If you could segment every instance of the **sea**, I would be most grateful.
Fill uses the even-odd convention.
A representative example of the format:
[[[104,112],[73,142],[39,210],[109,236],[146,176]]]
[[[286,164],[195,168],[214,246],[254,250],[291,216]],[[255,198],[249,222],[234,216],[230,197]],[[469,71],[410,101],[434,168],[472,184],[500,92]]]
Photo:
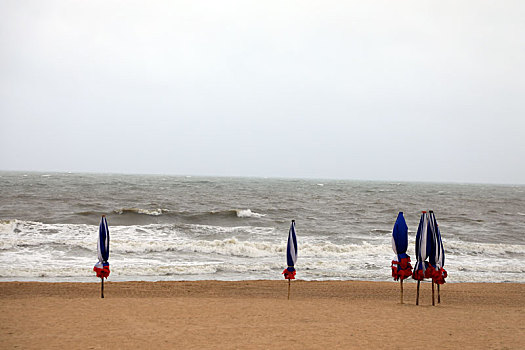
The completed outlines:
[[[409,254],[415,263],[414,242],[422,210],[433,210],[440,228],[445,251],[445,268],[448,272],[447,282],[506,282],[525,283],[525,185],[454,184],[303,179],[180,176],[13,172],[0,172],[0,281],[97,282],[93,268],[97,260],[98,226],[102,215],[106,215],[110,233],[110,281],[249,280],[283,280],[282,272],[286,266],[286,244],[291,220],[295,220],[298,245],[297,278],[304,280],[346,280],[391,281],[391,262],[395,257],[392,248],[392,230],[399,211],[403,212],[409,228]]]

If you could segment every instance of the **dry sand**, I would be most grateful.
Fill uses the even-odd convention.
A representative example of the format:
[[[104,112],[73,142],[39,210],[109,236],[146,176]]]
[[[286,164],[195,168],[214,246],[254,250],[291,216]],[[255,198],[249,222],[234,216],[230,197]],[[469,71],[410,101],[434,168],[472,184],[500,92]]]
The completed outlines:
[[[525,284],[446,284],[441,289],[442,303],[433,307],[431,303],[431,283],[423,283],[421,287],[420,306],[415,306],[416,282],[405,283],[405,304],[399,304],[399,283],[342,281],[324,282],[292,281],[291,298],[287,301],[287,281],[222,282],[218,281],[180,282],[105,282],[105,299],[100,299],[100,283],[24,283],[14,282],[0,283],[0,349],[284,349],[373,349],[377,348],[396,349],[525,349]]]

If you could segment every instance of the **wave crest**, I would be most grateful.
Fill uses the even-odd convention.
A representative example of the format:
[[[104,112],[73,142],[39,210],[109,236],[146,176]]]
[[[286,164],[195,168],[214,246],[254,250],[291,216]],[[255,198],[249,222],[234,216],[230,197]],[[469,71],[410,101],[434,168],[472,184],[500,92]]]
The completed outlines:
[[[266,216],[265,214],[255,213],[257,212],[252,212],[251,209],[238,209],[240,210],[236,210],[236,213],[237,217],[242,218],[248,218],[253,217],[258,218]]]
[[[120,209],[114,210],[113,213],[120,215],[131,213],[134,214],[140,214],[154,216],[159,216],[165,213],[169,213],[169,210],[160,208],[153,209],[133,208],[122,208]]]

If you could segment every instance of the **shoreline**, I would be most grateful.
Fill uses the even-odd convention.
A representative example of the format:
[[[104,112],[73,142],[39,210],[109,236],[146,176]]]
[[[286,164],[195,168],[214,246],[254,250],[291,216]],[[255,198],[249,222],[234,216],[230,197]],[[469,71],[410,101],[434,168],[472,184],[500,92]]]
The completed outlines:
[[[281,280],[260,278],[256,279],[241,279],[237,280],[217,279],[191,279],[183,280],[147,279],[133,279],[113,280],[110,278],[103,283],[113,283],[117,284],[124,283],[193,283],[220,282],[231,283],[254,282],[277,282]],[[76,283],[81,284],[101,284],[97,277],[86,277],[85,279],[79,280],[54,280],[49,278],[35,279],[8,279],[0,280],[0,284],[18,283],[25,284],[25,283],[60,284]],[[343,283],[347,282],[382,283],[397,283],[393,279],[387,280],[383,280],[337,279],[298,279],[294,280],[298,282],[317,283]],[[521,285],[525,285],[525,281],[455,281],[447,279],[445,285],[470,284],[478,284],[482,285],[486,284]],[[410,278],[404,280],[404,285],[417,284],[417,280]],[[430,283],[429,278],[420,282],[424,284]]]
[[[112,348],[119,349],[141,347],[167,349],[177,348],[234,349],[264,349],[291,346],[298,348],[323,349],[328,347],[345,349],[372,348],[406,349],[423,342],[426,347],[446,349],[469,348],[525,348],[525,283],[460,283],[446,284],[441,287],[441,303],[431,307],[431,283],[426,282],[421,285],[420,306],[415,305],[416,283],[404,283],[404,304],[400,304],[399,282],[329,281],[291,281],[291,299],[287,301],[288,282],[284,280],[214,281],[104,282],[105,299],[100,299],[100,283],[66,282],[0,282],[0,348],[50,349],[55,348],[94,349]]]
[[[267,278],[247,279],[230,280],[228,279],[175,279],[171,280],[159,279],[134,279],[112,280],[111,277],[103,283],[113,283],[117,284],[122,283],[182,283],[217,282],[235,283],[240,282],[278,282],[284,279]],[[95,284],[100,283],[97,277],[87,277],[82,280],[54,280],[50,278],[34,279],[29,278],[15,279],[17,278],[0,280],[0,284],[21,283],[64,284],[64,283]],[[298,278],[291,283],[297,282],[330,283],[360,282],[369,283],[400,283],[392,279],[386,280],[372,280],[350,279],[304,279]],[[520,281],[454,281],[447,277],[445,285],[466,284],[515,284],[520,285],[525,283]],[[418,282],[416,280],[409,278],[404,280],[404,285]],[[430,283],[430,279],[425,279],[420,283]]]

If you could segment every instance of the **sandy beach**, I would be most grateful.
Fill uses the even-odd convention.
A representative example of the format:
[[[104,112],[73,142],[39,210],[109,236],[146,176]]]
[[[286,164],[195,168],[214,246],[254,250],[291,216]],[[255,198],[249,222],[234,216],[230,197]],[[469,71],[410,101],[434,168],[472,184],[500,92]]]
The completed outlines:
[[[225,282],[219,281],[177,282],[105,282],[105,299],[100,299],[100,283],[58,283],[8,282],[0,283],[0,348],[5,349],[130,349],[134,348],[169,349],[269,349],[278,348],[311,349],[334,348],[346,349],[373,348],[401,349],[414,348],[420,343],[431,349],[508,349],[525,349],[525,284],[446,284],[441,288],[442,303],[431,307],[431,283],[423,283],[421,287],[420,306],[415,306],[416,282],[405,282],[405,304],[399,304],[399,283],[342,281],[318,282],[292,281],[291,298],[287,301],[287,281],[269,281]]]

